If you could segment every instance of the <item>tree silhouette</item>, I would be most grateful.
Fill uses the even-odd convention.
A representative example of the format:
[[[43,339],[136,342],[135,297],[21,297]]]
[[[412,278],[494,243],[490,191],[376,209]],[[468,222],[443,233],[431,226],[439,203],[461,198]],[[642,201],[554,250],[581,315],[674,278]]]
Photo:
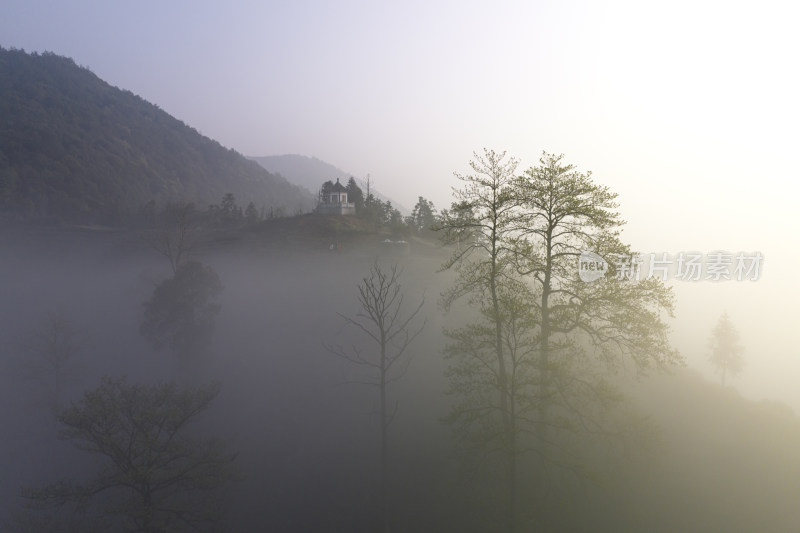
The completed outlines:
[[[420,196],[417,203],[413,209],[409,219],[409,224],[416,232],[428,231],[432,229],[436,223],[436,210],[433,203]]]
[[[483,361],[492,375],[491,384],[492,392],[470,400],[485,405],[495,406],[499,422],[501,453],[505,458],[506,498],[508,527],[512,528],[515,521],[515,504],[516,471],[512,447],[515,439],[514,417],[511,411],[509,369],[504,338],[506,325],[503,320],[501,295],[505,288],[510,288],[515,277],[512,248],[510,244],[514,229],[514,209],[516,202],[514,183],[517,160],[500,153],[485,149],[482,155],[475,153],[470,165],[474,173],[469,175],[455,174],[464,186],[454,190],[455,200],[450,210],[443,214],[439,229],[444,243],[453,247],[451,256],[441,268],[456,270],[455,284],[442,296],[446,309],[465,296],[470,304],[481,310],[491,332],[491,336],[483,341],[489,343],[491,358]],[[473,393],[456,385],[456,390],[469,398]],[[456,345],[463,344],[466,339],[456,339]],[[481,427],[485,423],[476,421]]]
[[[723,313],[718,322],[712,331],[712,335],[709,340],[710,354],[710,361],[721,374],[722,385],[726,385],[726,378],[728,374],[732,375],[736,375],[744,369],[743,348],[739,341],[739,333],[728,317],[727,313]]]
[[[326,349],[333,354],[351,363],[368,369],[369,374],[364,383],[377,388],[379,396],[380,435],[379,450],[381,477],[380,506],[384,526],[388,531],[389,519],[389,472],[388,429],[396,413],[397,404],[390,409],[387,396],[389,385],[403,377],[410,361],[407,351],[410,345],[423,329],[424,322],[417,326],[415,322],[424,304],[424,299],[407,313],[404,307],[404,296],[400,282],[400,273],[396,265],[386,270],[375,261],[368,274],[358,286],[358,300],[360,309],[353,317],[339,313],[346,325],[353,326],[367,337],[370,348],[365,350],[354,345],[350,350],[338,345],[326,345]]]
[[[141,334],[148,340],[157,351],[166,348],[180,358],[198,357],[206,352],[212,341],[216,317],[221,307],[216,298],[222,290],[222,285],[218,276],[214,270],[197,261],[190,261],[181,265],[172,277],[157,285],[150,300],[146,302],[140,329]]]
[[[364,194],[362,190],[358,185],[354,177],[350,177],[346,185],[348,201],[355,204],[356,214],[360,215],[362,213],[364,206]]]
[[[515,508],[518,490],[519,460],[531,449],[525,442],[526,422],[535,418],[539,401],[537,384],[540,373],[537,345],[535,307],[532,303],[533,295],[523,282],[511,283],[505,282],[498,291],[499,316],[493,315],[492,307],[486,303],[480,310],[481,318],[459,328],[444,331],[449,340],[444,351],[447,362],[448,394],[453,397],[452,409],[444,421],[453,427],[460,449],[466,452],[462,468],[471,478],[483,472],[484,491],[491,496],[495,506],[502,514],[500,521],[510,528],[516,514]],[[507,374],[504,381],[500,374],[495,345],[496,325],[498,321],[502,323],[503,368]],[[507,391],[505,406],[498,399],[498,384],[503,380]]]
[[[681,361],[678,353],[669,346],[664,315],[671,316],[673,303],[670,291],[657,279],[630,281],[607,276],[590,284],[578,278],[578,257],[586,249],[605,257],[630,256],[632,251],[618,239],[620,221],[614,194],[562,161],[562,156],[544,154],[539,164],[518,177],[513,176],[517,161],[487,149],[471,163],[475,175],[459,177],[465,185],[455,193],[457,201],[439,223],[446,243],[451,246],[452,255],[444,267],[456,270],[456,283],[443,295],[446,306],[465,296],[471,306],[481,311],[481,320],[450,336],[450,384],[461,398],[450,418],[473,424],[473,431],[485,431],[483,452],[498,451],[506,456],[506,528],[512,532],[519,521],[517,515],[518,459],[523,450],[537,456],[538,496],[542,501],[549,492],[552,466],[582,474],[584,468],[566,443],[577,431],[608,435],[614,433],[604,426],[606,414],[619,397],[602,377],[602,366],[613,367],[631,359],[638,369],[667,366]],[[514,299],[526,295],[524,305],[530,306],[523,328],[518,314],[510,313]],[[460,383],[479,379],[481,373],[487,377],[482,381],[494,394]],[[497,421],[488,425],[487,418],[471,416],[477,412],[492,413]],[[454,358],[453,350],[469,357]],[[513,332],[516,344],[507,342]],[[490,342],[487,327],[495,334]],[[471,358],[473,366],[462,364]]]
[[[25,337],[23,343],[24,357],[21,362],[25,375],[40,382],[48,389],[49,403],[55,414],[60,410],[65,386],[69,380],[73,379],[80,368],[78,357],[88,342],[88,335],[76,326],[64,310],[50,310],[42,319]]]
[[[93,510],[110,522],[108,530],[121,530],[150,533],[214,530],[221,517],[219,503],[214,490],[231,480],[234,474],[231,463],[236,457],[217,441],[193,438],[189,431],[190,424],[209,407],[219,391],[218,384],[181,390],[172,382],[149,386],[128,384],[124,378],[105,377],[96,389],[86,392],[83,398],[59,414],[62,438],[71,441],[80,449],[100,457],[104,463],[94,476],[82,482],[65,480],[40,488],[23,488],[22,493],[34,508],[47,511],[68,505],[84,511]]]
[[[197,218],[197,214],[193,203],[174,202],[166,205],[164,210],[159,216],[156,226],[146,234],[145,239],[150,245],[155,250],[169,261],[173,274],[177,272],[178,268],[184,263],[194,247]]]

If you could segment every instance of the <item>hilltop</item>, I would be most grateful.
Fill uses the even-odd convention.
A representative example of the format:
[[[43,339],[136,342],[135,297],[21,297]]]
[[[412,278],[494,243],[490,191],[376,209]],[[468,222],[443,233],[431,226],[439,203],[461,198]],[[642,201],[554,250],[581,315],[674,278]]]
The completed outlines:
[[[268,171],[284,178],[291,183],[303,187],[316,195],[323,183],[328,180],[333,181],[339,179],[342,183],[346,183],[352,175],[331,164],[314,157],[295,154],[249,157]],[[382,194],[373,186],[370,192],[378,199],[384,202],[391,202],[394,207],[404,214],[408,214],[412,211],[397,201]],[[363,179],[355,179],[359,186],[366,191],[366,184]]]
[[[259,209],[279,208],[287,212],[307,211],[315,204],[313,195],[270,172],[231,149],[226,148],[133,93],[110,85],[71,59],[50,53],[38,54],[0,48],[0,152],[0,212],[5,220],[63,223],[96,223],[112,225],[122,223],[149,202],[159,205],[172,201],[195,202],[200,208],[219,201],[224,194],[232,192],[242,205],[252,201]]]

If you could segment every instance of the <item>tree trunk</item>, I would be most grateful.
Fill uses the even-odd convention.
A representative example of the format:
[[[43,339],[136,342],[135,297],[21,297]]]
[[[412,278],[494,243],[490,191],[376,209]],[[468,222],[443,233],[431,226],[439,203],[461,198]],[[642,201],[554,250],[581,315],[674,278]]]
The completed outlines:
[[[513,429],[513,421],[509,411],[508,385],[502,338],[502,324],[499,300],[497,293],[497,263],[496,236],[492,242],[492,262],[489,283],[495,329],[495,348],[498,365],[498,383],[503,433],[505,437],[508,468],[507,476],[508,503],[507,501],[508,513],[509,532],[513,533],[515,525],[516,473],[515,447]]]
[[[515,413],[515,405],[512,399],[511,406],[511,425],[509,437],[509,465],[508,480],[509,502],[509,532],[514,533],[516,526],[517,480],[516,472],[517,464],[516,434]]]
[[[549,415],[550,389],[550,377],[549,359],[550,355],[549,342],[551,331],[549,312],[549,297],[552,289],[551,284],[552,262],[552,241],[551,234],[552,230],[548,230],[546,238],[546,260],[544,278],[542,285],[541,306],[540,353],[540,375],[541,379],[538,412],[539,419],[537,423],[537,439],[542,457],[546,456],[545,449],[547,445],[547,419]],[[543,462],[540,483],[540,496],[544,495],[546,488],[546,479],[544,475],[545,464]]]
[[[380,395],[380,422],[381,426],[380,445],[381,479],[380,506],[384,532],[389,532],[388,507],[388,487],[389,483],[388,476],[388,428],[390,420],[387,410],[387,400],[386,396],[387,382],[387,378],[386,341],[382,334],[381,343]]]

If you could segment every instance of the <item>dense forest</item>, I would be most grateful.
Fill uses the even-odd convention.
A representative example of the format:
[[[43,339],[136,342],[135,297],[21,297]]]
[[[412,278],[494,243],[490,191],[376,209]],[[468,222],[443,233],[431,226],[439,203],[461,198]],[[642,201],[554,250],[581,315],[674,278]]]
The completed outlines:
[[[58,223],[96,223],[110,225],[123,224],[151,201],[160,206],[172,201],[192,202],[202,209],[230,192],[245,203],[252,201],[258,209],[280,209],[287,213],[305,212],[313,207],[313,196],[264,169],[233,150],[227,149],[134,94],[107,84],[86,68],[80,67],[70,59],[50,53],[30,54],[20,50],[0,49],[0,206],[4,219]]]

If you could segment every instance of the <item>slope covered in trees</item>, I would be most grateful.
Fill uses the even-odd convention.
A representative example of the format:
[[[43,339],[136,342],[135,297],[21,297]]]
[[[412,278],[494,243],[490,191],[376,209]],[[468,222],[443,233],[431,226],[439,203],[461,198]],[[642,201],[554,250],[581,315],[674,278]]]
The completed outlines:
[[[307,192],[268,172],[254,162],[206,137],[152,104],[129,92],[112,86],[70,59],[50,53],[34,54],[0,48],[0,209],[5,218],[73,223],[88,222],[112,224],[120,222],[152,200],[159,204],[177,200],[195,202],[201,207],[217,201],[226,193],[232,193],[244,203],[251,201],[259,208],[280,208],[289,213],[313,208],[313,198]]]

